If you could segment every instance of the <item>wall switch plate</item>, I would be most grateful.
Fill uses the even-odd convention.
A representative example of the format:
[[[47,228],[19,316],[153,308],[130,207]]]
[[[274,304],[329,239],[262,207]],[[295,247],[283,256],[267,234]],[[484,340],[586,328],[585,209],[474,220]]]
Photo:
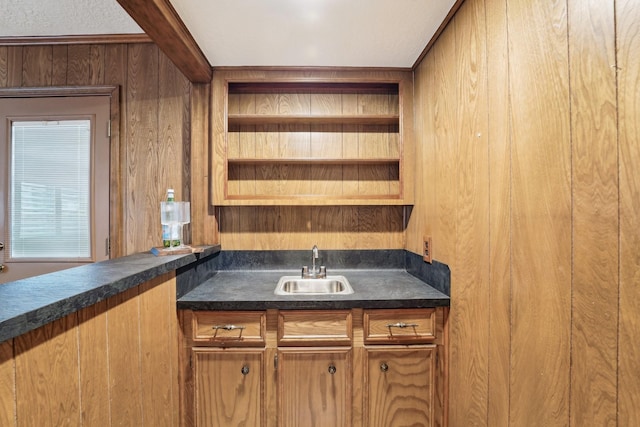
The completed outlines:
[[[423,255],[423,261],[428,263],[432,263],[432,241],[430,236],[425,235],[424,237],[423,235],[423,249],[422,247]]]

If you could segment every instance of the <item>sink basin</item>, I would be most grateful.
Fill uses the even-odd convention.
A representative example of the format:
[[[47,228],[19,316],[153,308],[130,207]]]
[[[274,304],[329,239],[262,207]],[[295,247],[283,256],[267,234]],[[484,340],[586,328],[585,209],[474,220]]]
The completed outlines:
[[[283,276],[280,279],[274,291],[276,295],[331,295],[352,294],[354,291],[345,276],[328,276],[325,278],[302,278],[299,276]]]

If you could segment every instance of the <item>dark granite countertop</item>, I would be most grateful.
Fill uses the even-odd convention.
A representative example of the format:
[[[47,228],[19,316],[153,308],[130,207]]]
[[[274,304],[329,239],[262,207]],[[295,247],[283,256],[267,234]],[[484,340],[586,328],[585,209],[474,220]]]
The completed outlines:
[[[220,252],[220,245],[204,247],[203,252],[197,254],[175,255],[155,257],[150,251],[64,270],[0,285],[0,342],[13,338],[122,292],[165,273],[194,263],[200,258]]]
[[[411,308],[449,306],[451,300],[448,296],[402,269],[356,269],[352,270],[332,270],[329,275],[345,275],[354,290],[354,294],[342,295],[306,295],[280,296],[274,294],[275,286],[282,275],[300,275],[299,271],[283,270],[219,271],[212,277],[178,299],[177,305],[179,309],[205,310],[252,310],[275,309],[337,309],[360,308]]]

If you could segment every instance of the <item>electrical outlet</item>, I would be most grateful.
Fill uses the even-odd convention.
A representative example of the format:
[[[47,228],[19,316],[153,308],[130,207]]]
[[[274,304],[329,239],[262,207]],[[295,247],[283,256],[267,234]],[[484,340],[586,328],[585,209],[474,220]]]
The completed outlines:
[[[423,260],[428,263],[432,263],[432,249],[433,251],[431,237],[425,235],[423,238]]]

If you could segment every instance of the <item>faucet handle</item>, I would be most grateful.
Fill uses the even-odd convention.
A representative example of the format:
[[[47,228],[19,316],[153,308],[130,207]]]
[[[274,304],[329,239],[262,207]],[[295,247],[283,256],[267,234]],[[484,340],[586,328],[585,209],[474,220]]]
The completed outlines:
[[[319,275],[319,277],[323,278],[326,277],[326,267],[324,266],[320,266]]]
[[[308,266],[303,266],[302,268],[301,277],[303,278],[308,277],[309,273],[308,268]]]

